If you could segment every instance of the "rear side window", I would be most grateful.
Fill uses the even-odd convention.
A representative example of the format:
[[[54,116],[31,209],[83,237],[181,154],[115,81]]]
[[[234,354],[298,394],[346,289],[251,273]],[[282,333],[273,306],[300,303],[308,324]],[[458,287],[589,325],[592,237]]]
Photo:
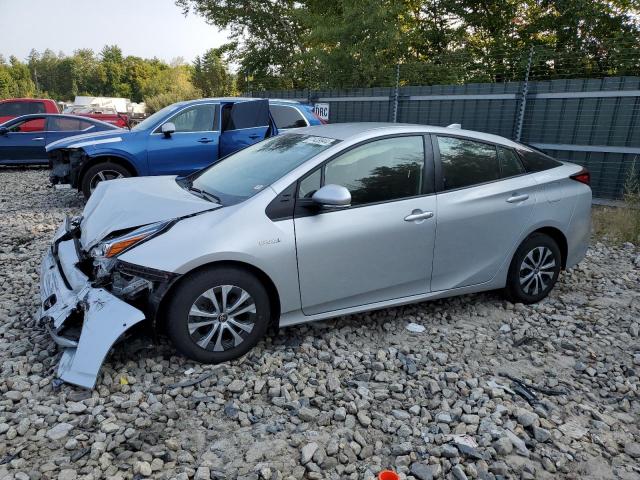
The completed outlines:
[[[61,117],[50,117],[48,125],[47,130],[52,131],[79,131],[87,129],[93,126],[93,124],[84,120],[80,119]]]
[[[525,170],[521,163],[519,158],[513,150],[499,146],[497,148],[498,159],[500,167],[501,177],[506,178],[523,174]]]
[[[41,102],[11,102],[7,103],[0,103],[0,116],[19,116],[29,114],[45,113],[45,105]]]
[[[518,153],[527,172],[537,172],[554,168],[561,165],[560,162],[548,156],[541,152],[521,149]]]
[[[500,178],[500,171],[495,147],[487,144],[470,140],[450,137],[437,137],[442,167],[443,183],[444,190],[449,190],[467,187],[482,183],[496,180]]]
[[[278,129],[298,128],[307,126],[307,123],[305,119],[298,109],[290,106],[270,105],[270,111]]]

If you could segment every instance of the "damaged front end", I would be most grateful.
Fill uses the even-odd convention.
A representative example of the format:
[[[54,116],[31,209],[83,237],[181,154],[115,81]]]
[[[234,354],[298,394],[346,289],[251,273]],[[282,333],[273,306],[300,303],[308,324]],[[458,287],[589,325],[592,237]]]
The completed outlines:
[[[52,246],[45,254],[41,268],[41,306],[38,316],[39,321],[45,326],[56,343],[64,350],[56,375],[63,381],[87,388],[93,388],[102,364],[113,344],[132,327],[146,319],[154,319],[161,298],[178,275],[123,262],[117,259],[116,255],[166,229],[166,224],[131,229],[126,232],[117,232],[86,251],[82,249],[80,239],[80,219],[66,220],[56,234]]]
[[[61,148],[49,152],[50,181],[53,185],[62,184],[69,184],[74,188],[79,188],[80,172],[89,157],[85,151],[81,148]]]

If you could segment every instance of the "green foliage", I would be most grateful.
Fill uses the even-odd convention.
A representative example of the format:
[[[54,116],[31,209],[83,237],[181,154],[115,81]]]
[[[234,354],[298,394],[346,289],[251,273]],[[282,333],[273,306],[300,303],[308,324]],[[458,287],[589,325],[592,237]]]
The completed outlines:
[[[186,12],[191,10],[203,16],[213,25],[231,31],[231,41],[224,49],[231,60],[239,64],[238,88],[245,91],[267,89],[387,86],[395,84],[396,64],[400,65],[400,77],[403,84],[432,84],[521,80],[526,69],[530,48],[534,47],[532,78],[540,79],[640,74],[640,8],[637,0],[377,0],[208,0],[175,0]]]
[[[179,65],[173,68],[168,68],[160,70],[145,82],[142,89],[148,112],[152,113],[162,108],[175,102],[197,98],[202,96],[202,92],[191,83],[191,78],[193,74],[192,67],[185,65]]]
[[[201,97],[204,91],[206,95],[228,95],[234,93],[234,79],[220,53],[215,50],[208,51],[192,65],[186,65],[179,58],[170,65],[156,58],[148,59],[132,56],[124,56],[120,48],[114,45],[104,47],[99,54],[89,49],[76,50],[70,57],[47,50],[41,53],[34,50],[30,52],[26,64],[12,57],[8,63],[0,56],[0,98],[43,96],[65,101],[71,100],[77,95],[126,97],[135,102],[148,101],[151,111],[176,101]]]
[[[223,59],[220,51],[216,49],[210,49],[201,57],[196,57],[193,68],[192,79],[193,84],[199,89],[205,97],[226,96],[234,94],[234,84],[233,79],[229,72],[227,64]]]

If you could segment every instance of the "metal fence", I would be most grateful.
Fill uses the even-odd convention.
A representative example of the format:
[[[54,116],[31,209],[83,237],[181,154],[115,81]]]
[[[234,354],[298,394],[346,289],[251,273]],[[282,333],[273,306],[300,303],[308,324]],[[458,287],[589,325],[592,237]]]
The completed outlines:
[[[620,199],[624,192],[624,184],[633,164],[640,155],[640,76],[632,76],[589,79],[576,78],[540,81],[528,81],[528,74],[524,80],[499,83],[474,83],[459,85],[407,86],[322,90],[279,90],[251,92],[256,97],[280,98],[329,103],[329,122],[378,121],[425,124],[443,126],[453,123],[461,123],[463,128],[493,133],[530,144],[547,152],[556,158],[581,164],[591,171],[594,196],[605,199]]]

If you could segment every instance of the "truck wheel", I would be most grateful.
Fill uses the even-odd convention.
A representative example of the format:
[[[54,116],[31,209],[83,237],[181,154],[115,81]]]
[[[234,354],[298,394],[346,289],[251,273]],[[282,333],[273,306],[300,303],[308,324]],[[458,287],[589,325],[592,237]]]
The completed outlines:
[[[131,177],[131,173],[124,167],[115,163],[109,162],[103,162],[90,167],[84,174],[81,181],[81,190],[87,200],[100,182],[122,178]]]
[[[169,300],[166,311],[167,333],[177,350],[191,359],[204,363],[219,363],[239,358],[255,346],[265,334],[270,321],[270,301],[266,290],[260,281],[247,271],[232,267],[214,267],[199,271],[182,279]]]

